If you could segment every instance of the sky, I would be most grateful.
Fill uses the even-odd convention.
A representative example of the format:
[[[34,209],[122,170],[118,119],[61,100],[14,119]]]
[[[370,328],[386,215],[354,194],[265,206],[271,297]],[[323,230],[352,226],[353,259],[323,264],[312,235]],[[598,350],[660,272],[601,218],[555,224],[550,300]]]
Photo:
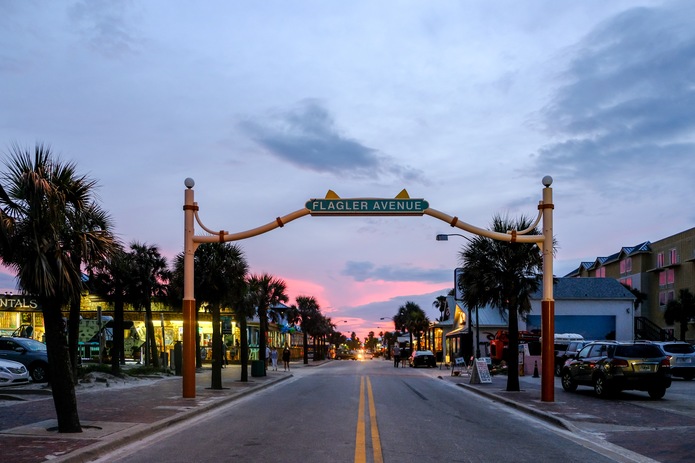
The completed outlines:
[[[209,229],[237,233],[272,222],[333,190],[342,198],[393,198],[404,188],[412,198],[424,198],[432,208],[487,229],[495,215],[536,217],[545,175],[553,176],[554,232],[558,244],[553,273],[562,277],[585,262],[645,241],[656,241],[694,226],[695,84],[695,2],[687,1],[528,0],[475,1],[355,0],[348,2],[308,1],[90,1],[0,0],[0,158],[5,162],[14,144],[30,150],[38,143],[48,144],[61,160],[77,163],[78,171],[98,181],[97,200],[110,214],[120,240],[156,245],[169,260],[183,250],[184,179],[193,178],[201,223]],[[260,236],[238,242],[254,274],[266,272],[285,280],[291,304],[300,295],[313,296],[344,335],[393,330],[391,318],[406,301],[417,302],[433,321],[439,314],[431,302],[451,289],[464,237],[436,242],[437,233],[465,233],[431,217],[305,217]],[[0,288],[15,288],[14,274],[0,272]]]

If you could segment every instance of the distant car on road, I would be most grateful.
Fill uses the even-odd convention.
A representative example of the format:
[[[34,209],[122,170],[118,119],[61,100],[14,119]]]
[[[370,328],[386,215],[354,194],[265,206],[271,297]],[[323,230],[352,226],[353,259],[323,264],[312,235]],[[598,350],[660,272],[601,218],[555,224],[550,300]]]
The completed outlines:
[[[0,359],[0,386],[8,386],[26,383],[30,382],[30,377],[29,372],[25,366],[21,363],[8,360]]]
[[[335,358],[341,360],[357,360],[357,353],[353,350],[341,350],[336,353],[336,354]]]
[[[18,337],[0,337],[0,359],[10,360],[21,363],[28,369],[32,379],[36,382],[44,382],[48,381],[48,359],[46,345],[33,339]]]
[[[586,386],[592,386],[597,396],[604,398],[611,396],[615,393],[624,390],[638,390],[647,392],[652,399],[660,399],[665,395],[666,389],[671,386],[671,372],[669,359],[658,346],[648,342],[631,342],[599,341],[590,343],[582,348],[575,358],[568,360],[562,370],[562,386],[565,391],[572,392],[576,390],[579,385]]]
[[[668,341],[664,342],[653,342],[668,356],[670,363],[672,376],[681,377],[686,380],[692,380],[695,376],[695,349],[690,343],[679,341]]]
[[[409,363],[410,367],[426,366],[427,367],[436,367],[436,358],[432,351],[426,350],[417,350],[413,351],[409,359]]]

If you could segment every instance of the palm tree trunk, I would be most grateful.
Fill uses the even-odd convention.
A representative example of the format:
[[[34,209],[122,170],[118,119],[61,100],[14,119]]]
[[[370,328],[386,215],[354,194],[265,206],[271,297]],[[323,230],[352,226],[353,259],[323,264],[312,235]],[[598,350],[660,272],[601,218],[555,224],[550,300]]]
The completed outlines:
[[[508,307],[509,319],[509,340],[507,354],[507,362],[508,368],[507,375],[508,378],[506,391],[520,391],[519,376],[518,351],[519,343],[518,320],[518,313],[516,305],[511,305]]]
[[[58,432],[63,433],[78,433],[82,431],[77,409],[77,404],[70,360],[67,337],[65,331],[65,324],[59,309],[59,303],[46,299],[42,305],[49,364],[49,375],[58,424]],[[71,373],[66,375],[65,371]]]
[[[73,382],[77,382],[78,369],[79,365],[78,358],[78,348],[80,319],[80,301],[78,297],[77,301],[72,301],[70,305],[70,309],[68,321],[68,346],[69,358],[72,370]]]
[[[120,375],[120,365],[125,363],[124,330],[124,306],[122,298],[118,298],[114,303],[114,314],[113,341],[111,352],[111,370],[113,375]]]
[[[240,336],[241,340],[240,345],[241,378],[240,379],[241,382],[248,382],[248,345],[247,322],[245,316],[240,316],[238,321],[240,326]]]
[[[258,312],[259,318],[259,360],[263,361],[265,368],[267,368],[266,350],[267,342],[266,338],[268,329],[267,310],[259,308]]]
[[[222,347],[220,327],[220,306],[215,306],[210,309],[212,309],[212,347],[213,351],[212,358],[212,370],[211,389],[216,390],[222,389],[222,378],[221,373],[222,361],[221,357],[222,351]]]
[[[308,335],[306,331],[307,330],[303,330],[303,362],[305,365],[308,364]]]
[[[146,306],[146,337],[148,341],[149,345],[149,349],[148,353],[150,357],[148,360],[148,364],[156,368],[159,368],[158,353],[152,316],[151,304],[149,302]]]

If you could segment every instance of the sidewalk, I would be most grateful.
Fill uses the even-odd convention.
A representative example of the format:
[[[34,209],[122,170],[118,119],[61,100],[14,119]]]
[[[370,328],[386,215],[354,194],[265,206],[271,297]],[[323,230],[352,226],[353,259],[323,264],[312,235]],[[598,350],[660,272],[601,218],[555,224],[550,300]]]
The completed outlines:
[[[268,370],[265,377],[252,377],[250,367],[248,382],[240,382],[241,369],[240,365],[230,365],[222,370],[223,390],[211,390],[211,370],[208,365],[196,374],[196,398],[183,398],[181,376],[152,377],[135,380],[137,384],[125,384],[119,381],[101,382],[78,386],[76,390],[82,433],[70,434],[59,433],[54,429],[57,425],[56,414],[50,390],[43,388],[4,388],[0,391],[0,431],[0,448],[12,450],[11,462],[16,463],[35,463],[48,460],[61,463],[90,461],[107,451],[118,447],[161,429],[292,377],[292,372]],[[291,369],[313,367],[317,364],[291,363]],[[105,388],[109,388],[108,394],[103,393]]]

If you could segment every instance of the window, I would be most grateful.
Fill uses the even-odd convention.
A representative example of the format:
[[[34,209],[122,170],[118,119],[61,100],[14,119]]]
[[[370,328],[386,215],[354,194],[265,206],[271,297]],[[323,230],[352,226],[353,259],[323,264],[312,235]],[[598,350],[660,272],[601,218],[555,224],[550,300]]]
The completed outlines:
[[[660,306],[664,306],[675,299],[675,291],[673,290],[668,290],[666,291],[661,291],[659,294],[659,304]]]
[[[661,252],[657,254],[657,267],[661,268],[662,267],[664,266],[664,254],[665,253]]]
[[[674,248],[669,251],[670,260],[670,264],[676,264],[678,263],[678,259],[677,250]]]
[[[673,285],[675,281],[675,269],[669,268],[659,273],[659,286],[662,287],[669,285]]]
[[[632,266],[631,257],[626,258],[620,261],[620,273],[623,274],[628,273],[632,271]]]
[[[601,267],[595,270],[595,277],[600,278],[605,278],[605,267]]]
[[[621,284],[623,284],[632,288],[632,278],[630,277],[626,278],[622,278],[619,280]]]

